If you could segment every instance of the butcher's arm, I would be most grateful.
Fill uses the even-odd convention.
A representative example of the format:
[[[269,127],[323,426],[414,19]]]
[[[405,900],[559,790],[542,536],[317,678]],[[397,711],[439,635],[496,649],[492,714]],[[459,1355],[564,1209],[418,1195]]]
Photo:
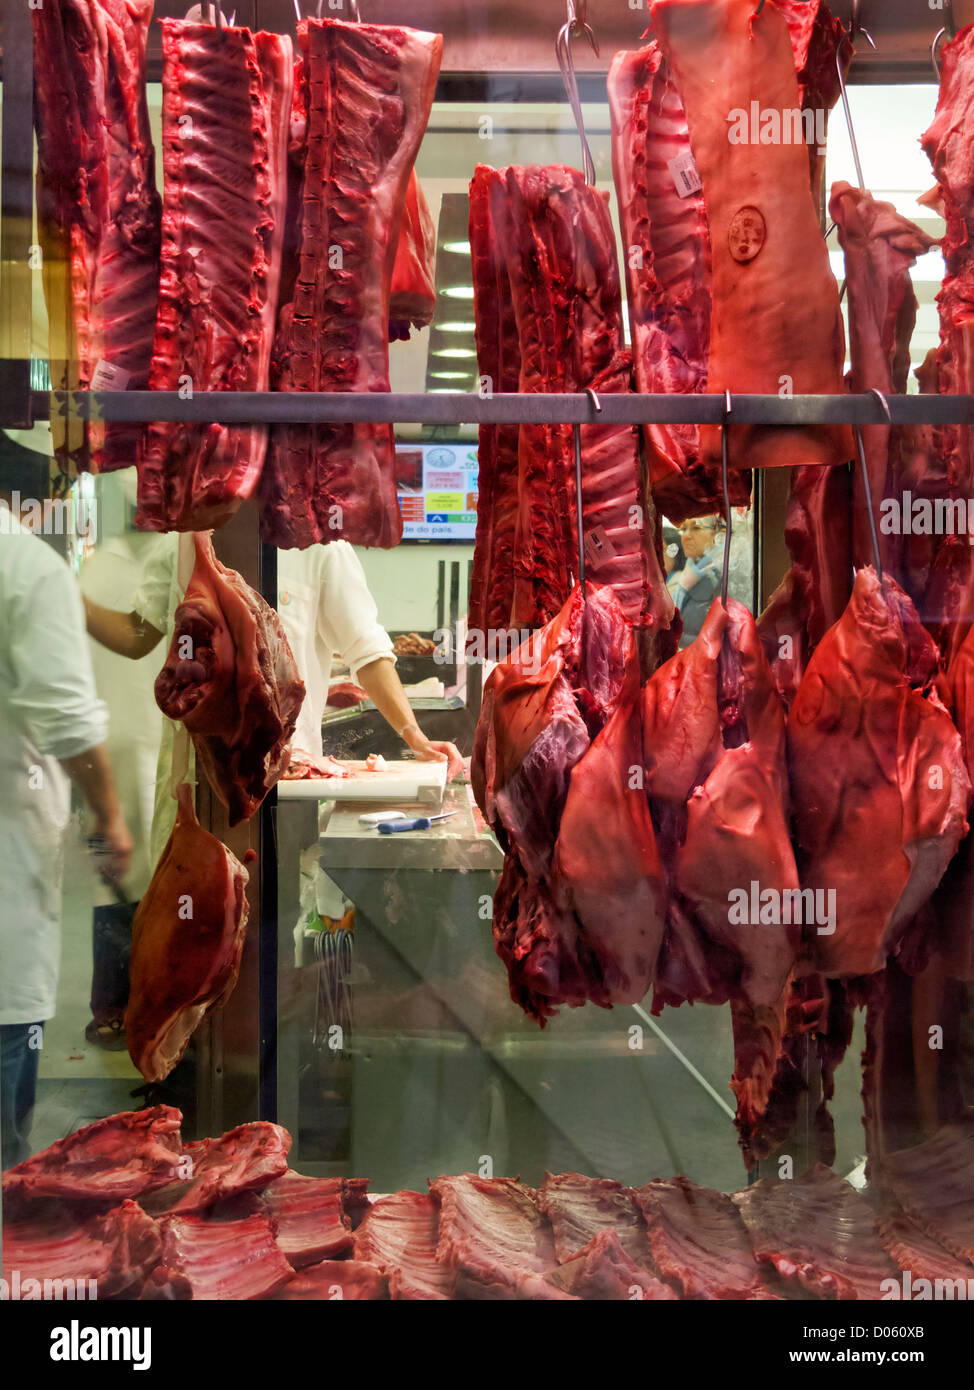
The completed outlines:
[[[452,743],[429,740],[419,726],[392,661],[385,656],[357,669],[356,679],[385,719],[420,759],[434,761],[445,761],[449,762],[448,779],[452,779],[462,770],[463,760],[458,750]]]
[[[87,631],[92,638],[114,653],[135,660],[145,656],[157,645],[165,634],[135,611],[124,613],[102,607],[85,596],[84,601]]]
[[[101,744],[76,755],[60,759],[61,764],[82,795],[94,814],[93,835],[103,842],[103,848],[98,857],[99,872],[110,881],[120,881],[128,871],[134,841],[124,822],[105,745]]]

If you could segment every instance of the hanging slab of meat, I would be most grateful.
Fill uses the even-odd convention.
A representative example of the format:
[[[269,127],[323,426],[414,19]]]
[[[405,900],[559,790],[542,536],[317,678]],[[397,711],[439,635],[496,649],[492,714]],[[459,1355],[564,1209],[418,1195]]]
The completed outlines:
[[[130,994],[124,1021],[129,1053],[138,1070],[150,1082],[162,1081],[179,1061],[193,1033],[209,1009],[222,1006],[232,991],[238,977],[248,917],[246,890],[249,875],[243,864],[216,838],[199,825],[193,808],[192,790],[185,782],[179,789],[177,820],[168,842],[134,917],[130,972]]]
[[[966,1122],[945,1126],[930,1140],[915,1147],[885,1155],[878,1180],[890,1191],[905,1213],[929,1236],[960,1259],[974,1263],[974,1126]]]
[[[194,534],[196,560],[191,580],[175,616],[175,628],[169,655],[155,683],[156,702],[167,718],[182,722],[192,737],[197,757],[217,798],[227,807],[231,826],[250,818],[266,795],[287,770],[290,760],[290,744],[305,693],[283,626],[276,612],[234,571],[223,566],[215,556],[209,535]]]
[[[624,348],[620,285],[607,195],[586,186],[581,172],[562,166],[530,166],[499,171],[488,179],[491,219],[508,277],[518,332],[521,392],[576,392],[591,388],[602,395],[629,391],[632,360]],[[672,626],[674,607],[663,578],[656,512],[641,464],[636,432],[630,427],[585,426],[581,428],[583,529],[588,580],[613,589],[628,620],[657,634]],[[514,534],[512,624],[520,628],[540,626],[554,618],[564,602],[578,573],[574,446],[571,426],[523,425],[519,429],[517,515]]]
[[[819,1163],[791,1182],[764,1178],[733,1197],[748,1229],[758,1261],[773,1267],[785,1284],[794,1284],[821,1299],[856,1300],[879,1300],[884,1280],[897,1277],[897,1270],[880,1243],[874,1210],[854,1188]]]
[[[936,915],[939,919],[945,968],[950,978],[968,982],[974,981],[974,835],[969,834],[949,866],[934,901]],[[961,739],[967,771],[974,784],[974,628],[970,628],[947,672],[948,703]]]
[[[142,1201],[145,1210],[156,1216],[163,1214],[184,1215],[202,1212],[219,1201],[264,1188],[285,1173],[291,1136],[280,1126],[266,1122],[252,1122],[233,1129],[217,1139],[207,1139],[188,1145],[181,1156],[180,1169],[186,1171],[186,1176],[154,1192]]]
[[[285,391],[389,391],[388,344],[391,284],[409,178],[429,115],[442,52],[442,37],[406,28],[310,19],[297,24],[307,122],[296,275],[292,301],[282,308],[274,347],[272,386]],[[399,542],[403,527],[396,494],[394,434],[391,424],[277,425],[273,430],[260,488],[263,539],[284,549],[339,539],[388,548]]]
[[[941,82],[936,115],[921,141],[938,179],[940,209],[946,220],[946,233],[942,243],[946,264],[946,273],[939,300],[941,338],[935,365],[938,391],[945,394],[974,394],[974,222],[974,86],[971,79],[974,68],[974,25],[962,28],[941,50]],[[974,495],[974,437],[969,426],[949,427],[938,434],[952,495],[967,499]]]
[[[638,663],[633,660],[612,716],[572,772],[552,864],[554,896],[560,912],[578,928],[577,956],[584,972],[588,1000],[604,1007],[638,1003],[652,986],[666,922],[668,889],[640,771],[643,745]]]
[[[875,389],[885,393],[906,393],[910,363],[910,342],[916,322],[917,304],[910,274],[918,256],[925,254],[937,243],[926,233],[898,213],[892,204],[874,200],[869,193],[840,182],[833,186],[829,209],[844,253],[849,304],[851,371],[848,384],[855,394]],[[882,564],[900,577],[902,536],[883,524],[883,501],[901,491],[903,467],[899,452],[911,449],[911,442],[903,438],[904,431],[884,426],[866,426],[862,431]],[[854,563],[858,567],[875,562],[861,471],[854,471]]]
[[[704,6],[697,0],[655,0],[650,8],[654,29],[685,108],[696,169],[700,177],[710,233],[712,264],[712,317],[706,390],[778,394],[786,377],[795,394],[843,394],[844,335],[837,290],[809,187],[809,164],[803,136],[790,143],[762,144],[760,132],[742,129],[753,121],[752,103],[781,123],[800,110],[794,58],[787,24],[775,6],[767,5],[755,18],[753,0],[723,0]],[[756,467],[843,463],[854,453],[851,432],[845,427],[748,426],[730,431],[731,466]],[[721,442],[719,426],[701,428],[701,453],[708,466],[720,464]]]
[[[285,36],[167,19],[162,21],[164,197],[162,263],[150,388],[173,391],[267,391],[280,279],[287,176],[287,138],[293,76],[291,41]],[[224,524],[255,490],[267,449],[267,427],[157,421],[147,427],[140,457],[137,526],[144,531],[198,531]]]
[[[436,307],[435,275],[436,228],[424,193],[414,170],[410,173],[402,219],[402,226],[393,270],[390,293],[389,340],[409,340],[411,326],[420,329],[432,324]]]
[[[48,1197],[71,1201],[118,1202],[138,1197],[171,1181],[181,1153],[180,1131],[181,1113],[174,1108],[162,1105],[135,1112],[126,1112],[100,1120],[51,1145],[3,1174],[3,1202]]]
[[[911,1294],[914,1298],[922,1295],[917,1286],[919,1280],[927,1280],[933,1287],[926,1296],[936,1296],[936,1288],[953,1287],[957,1293],[955,1281],[961,1280],[959,1297],[969,1297],[969,1292],[974,1286],[974,1265],[952,1254],[925,1232],[894,1204],[879,1216],[878,1226],[881,1242],[900,1270],[910,1273],[912,1286]],[[951,1295],[941,1292],[940,1297]]]
[[[825,121],[841,96],[837,70],[836,55],[840,55],[843,74],[848,74],[855,46],[845,41],[845,28],[821,0],[773,0],[774,6],[781,12],[787,24],[793,52],[798,83],[799,105],[802,111],[822,112]],[[819,144],[817,138],[806,141],[811,170],[811,190],[814,203],[817,209],[822,199],[826,159],[825,146]]]
[[[160,202],[155,186],[154,155],[146,96],[146,47],[153,6],[150,0],[65,0],[33,9],[35,92],[34,115],[38,149],[37,210],[49,328],[50,375],[54,389],[145,389],[148,384],[159,272]],[[140,433],[137,425],[55,417],[51,422],[56,457],[64,472],[112,470],[133,465]]]
[[[518,519],[518,458],[519,426],[483,424],[479,426],[477,523],[468,612],[469,629],[482,632],[509,627],[513,602],[515,533]],[[500,175],[488,166],[478,165],[470,185],[469,235],[471,247],[476,345],[479,372],[497,393],[517,392],[520,378],[520,348],[510,282],[494,224],[490,188]],[[496,213],[506,219],[510,212],[507,200],[498,199]]]
[[[863,975],[881,969],[887,956],[906,948],[906,929],[936,887],[966,830],[971,787],[957,731],[935,692],[938,654],[906,594],[888,577],[881,584],[874,570],[860,569],[847,611],[821,642],[809,664],[788,719],[788,750],[799,866],[803,889],[825,904],[832,893],[835,930],[809,932],[817,966],[827,976],[839,978]]]
[[[319,1179],[303,1176],[289,1170],[262,1190],[262,1197],[275,1228],[277,1244],[295,1269],[332,1260],[350,1250],[353,1242],[350,1224],[342,1205],[343,1180],[339,1178]]]
[[[751,1300],[764,1293],[764,1283],[746,1230],[732,1200],[724,1194],[699,1186],[683,1176],[665,1180],[655,1180],[635,1191],[636,1200],[643,1213],[655,1268],[686,1299],[713,1300]]]
[[[495,669],[488,681],[475,739],[471,776],[476,801],[505,849],[505,863],[495,897],[492,924],[496,951],[507,967],[512,999],[542,1024],[562,1004],[581,1006],[602,984],[602,969],[582,938],[577,918],[557,904],[552,876],[552,861],[573,771],[608,718],[636,659],[631,632],[610,589],[590,589],[586,601],[576,589],[555,621],[535,635]]]
[[[558,1289],[577,1298],[593,1301],[676,1301],[678,1297],[674,1290],[650,1274],[628,1255],[614,1230],[605,1227],[566,1263],[547,1276],[548,1282]]]
[[[15,1299],[50,1298],[72,1297],[106,1299],[137,1297],[149,1271],[157,1264],[162,1249],[157,1224],[133,1201],[127,1200],[108,1213],[81,1219],[71,1214],[61,1203],[47,1203],[24,1219],[4,1221],[3,1229],[4,1264],[9,1280],[17,1279]]]
[[[374,1265],[355,1260],[340,1259],[325,1261],[305,1269],[271,1297],[275,1301],[366,1301],[387,1300],[389,1296],[387,1279]]]
[[[576,1173],[554,1175],[547,1173],[538,1194],[539,1207],[551,1224],[557,1260],[562,1265],[574,1258],[595,1237],[608,1228],[613,1230],[621,1245],[631,1259],[650,1268],[650,1259],[643,1220],[632,1191],[615,1180],[590,1178]]]
[[[545,1276],[554,1270],[556,1261],[551,1228],[540,1210],[536,1191],[508,1178],[482,1179],[468,1174],[455,1177],[441,1177],[430,1184],[431,1194],[440,1207],[437,1259],[455,1273],[457,1297],[479,1300],[560,1299],[573,1297],[547,1282]]]
[[[145,1301],[251,1301],[268,1298],[292,1279],[295,1272],[275,1243],[272,1225],[265,1215],[253,1211],[247,1197],[202,1215],[163,1217],[159,1223],[162,1239],[161,1261],[147,1281],[141,1296]]]
[[[394,1300],[447,1300],[452,1298],[455,1280],[453,1269],[437,1260],[439,1229],[438,1206],[430,1195],[403,1191],[392,1196],[381,1198],[370,1206],[354,1235],[354,1259],[378,1268],[388,1281],[390,1297]]]

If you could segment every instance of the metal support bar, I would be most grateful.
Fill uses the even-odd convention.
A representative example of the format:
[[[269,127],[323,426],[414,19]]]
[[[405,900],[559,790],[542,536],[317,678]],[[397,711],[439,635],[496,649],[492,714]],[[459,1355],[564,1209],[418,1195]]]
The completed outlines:
[[[4,59],[3,79],[2,134],[0,141],[3,176],[0,188],[0,398],[3,426],[26,429],[31,423],[30,363],[32,319],[30,252],[33,212],[33,36],[31,11],[24,0],[4,0],[0,9],[0,35]]]
[[[602,396],[598,414],[587,394],[499,393],[485,399],[476,394],[374,393],[196,392],[192,399],[181,399],[178,392],[129,391],[125,392],[32,392],[35,420],[70,412],[83,419],[94,417],[123,422],[182,421],[234,424],[288,424],[389,422],[438,425],[481,424],[637,424],[652,423],[720,425],[724,417],[724,394],[615,394]],[[735,425],[876,425],[889,423],[874,395],[814,396],[734,395]],[[888,396],[892,425],[974,425],[974,396],[921,394]]]

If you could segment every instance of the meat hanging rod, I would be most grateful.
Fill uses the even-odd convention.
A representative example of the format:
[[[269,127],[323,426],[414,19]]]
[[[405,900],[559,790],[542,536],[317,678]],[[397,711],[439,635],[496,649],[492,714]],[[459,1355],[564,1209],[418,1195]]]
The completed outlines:
[[[585,130],[580,96],[571,49],[571,39],[575,36],[587,37],[595,54],[599,56],[599,48],[593,31],[586,21],[586,0],[567,0],[567,21],[560,29],[556,40],[555,51],[565,88],[575,121],[582,149],[582,164],[586,186],[596,185],[596,173],[593,159]]]
[[[865,501],[875,568],[881,583],[883,579],[883,567],[871,487],[861,426],[857,425],[855,431],[859,465],[862,477]],[[868,394],[876,397],[879,402],[887,424],[892,427],[892,417],[886,396],[876,388],[871,388]]]
[[[234,424],[391,423],[442,425],[475,424],[583,424],[596,422],[591,400],[583,393],[496,393],[487,399],[474,392],[449,394],[365,392],[195,392],[191,399],[183,399],[178,392],[150,391],[92,392],[35,391],[31,392],[31,421],[54,418],[97,419],[128,422],[175,421]],[[784,426],[885,424],[887,418],[873,395],[868,393],[841,395],[734,395],[734,423]],[[603,396],[598,421],[604,424],[721,424],[726,403],[723,394],[625,394]],[[894,425],[974,425],[974,395],[892,394],[886,398]],[[0,428],[5,427],[4,403],[0,400]]]
[[[583,509],[581,432],[581,424],[576,422],[573,426],[573,438],[575,473],[575,490],[576,532],[578,559],[578,580],[583,602],[585,601],[585,543]],[[593,388],[586,388],[585,394],[590,400],[593,410],[597,415],[602,412],[601,401]]]
[[[730,496],[729,475],[729,432],[733,407],[732,393],[726,389],[724,397],[725,401],[721,431],[722,479],[725,519],[725,536],[721,588],[722,603],[726,606],[728,597],[730,554],[733,531],[733,514]]]

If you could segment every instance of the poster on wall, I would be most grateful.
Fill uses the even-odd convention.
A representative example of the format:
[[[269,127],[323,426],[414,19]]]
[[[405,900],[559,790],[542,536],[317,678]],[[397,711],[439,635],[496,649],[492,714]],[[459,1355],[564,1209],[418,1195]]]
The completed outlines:
[[[398,497],[404,524],[403,540],[475,541],[478,476],[477,447],[470,444],[430,444],[397,446],[396,472]]]

